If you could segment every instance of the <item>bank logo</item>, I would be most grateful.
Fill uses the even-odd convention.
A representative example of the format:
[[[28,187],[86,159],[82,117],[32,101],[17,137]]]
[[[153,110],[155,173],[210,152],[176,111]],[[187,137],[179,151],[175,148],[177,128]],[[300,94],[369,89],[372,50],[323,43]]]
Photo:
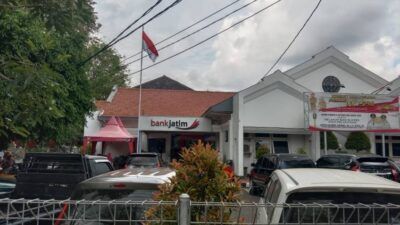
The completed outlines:
[[[181,130],[191,130],[197,128],[200,124],[199,120],[197,119],[196,118],[190,126],[189,123],[185,121],[177,120],[176,121],[170,120],[160,120],[162,121],[153,120],[151,119],[150,123],[151,127],[165,127],[169,129],[171,128],[175,128]]]

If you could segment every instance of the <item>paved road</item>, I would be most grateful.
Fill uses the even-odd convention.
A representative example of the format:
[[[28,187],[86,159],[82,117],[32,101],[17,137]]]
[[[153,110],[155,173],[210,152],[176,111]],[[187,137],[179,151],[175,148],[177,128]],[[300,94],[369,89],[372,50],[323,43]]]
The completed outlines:
[[[254,222],[254,218],[256,211],[254,207],[248,208],[250,207],[243,207],[240,213],[240,217],[243,218],[244,221],[240,221],[243,223],[250,223],[250,224]],[[250,203],[255,202],[253,203],[258,203],[259,201],[259,197],[257,196],[250,195],[248,192],[248,190],[242,189],[240,196],[240,200],[243,202]],[[235,209],[233,215],[232,215],[235,221],[236,221],[239,213],[237,209]]]

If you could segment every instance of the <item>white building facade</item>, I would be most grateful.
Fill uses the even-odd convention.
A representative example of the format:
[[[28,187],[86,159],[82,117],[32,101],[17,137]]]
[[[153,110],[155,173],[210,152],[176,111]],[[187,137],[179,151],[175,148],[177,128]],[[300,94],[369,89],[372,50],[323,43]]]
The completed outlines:
[[[314,160],[320,157],[320,132],[308,132],[308,127],[305,123],[304,100],[304,92],[326,92],[332,86],[332,82],[340,84],[337,93],[344,93],[369,94],[388,84],[386,80],[375,74],[351,60],[348,56],[331,46],[314,56],[309,60],[285,72],[277,71],[266,77],[258,83],[237,93],[232,99],[233,105],[230,119],[221,125],[221,136],[226,136],[221,141],[220,146],[223,150],[224,158],[233,160],[236,174],[242,176],[248,174],[251,168],[251,163],[255,162],[257,148],[268,148],[270,153],[302,153],[307,152]],[[339,143],[344,144],[348,132],[336,132]],[[371,152],[375,153],[375,133],[368,133],[372,144]]]

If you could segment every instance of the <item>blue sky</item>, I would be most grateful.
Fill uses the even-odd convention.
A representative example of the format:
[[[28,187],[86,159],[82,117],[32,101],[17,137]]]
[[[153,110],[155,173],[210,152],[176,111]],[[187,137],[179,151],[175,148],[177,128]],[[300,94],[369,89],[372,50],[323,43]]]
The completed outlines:
[[[262,76],[288,44],[316,4],[318,0],[283,0],[283,1],[248,21],[196,48],[173,59],[147,70],[143,74],[144,81],[163,75],[167,75],[184,83],[198,90],[232,90],[236,91],[247,87],[259,81]],[[346,54],[353,60],[388,80],[392,80],[400,74],[400,1],[394,0],[379,1],[375,0],[324,0],[312,19],[301,35],[280,63],[275,69],[284,70],[307,60],[313,55],[329,46],[333,45]],[[160,40],[233,1],[234,0],[183,0],[181,3],[145,27],[146,33],[156,42]],[[107,41],[112,39],[116,34],[153,4],[156,0],[98,0],[95,9],[101,25],[98,36]],[[269,0],[259,0],[249,7],[202,32],[160,52],[159,61],[213,34],[255,11],[273,2]],[[140,50],[140,32],[136,32],[114,47],[122,56],[128,56]],[[243,5],[251,0],[241,0],[233,6],[183,34],[178,38]],[[164,0],[149,16],[153,15],[169,4],[174,0]],[[130,71],[135,71],[139,69],[139,63],[134,63],[129,66]],[[134,74],[131,78],[132,85],[138,84],[138,76]],[[151,60],[145,60],[144,65],[151,65]]]

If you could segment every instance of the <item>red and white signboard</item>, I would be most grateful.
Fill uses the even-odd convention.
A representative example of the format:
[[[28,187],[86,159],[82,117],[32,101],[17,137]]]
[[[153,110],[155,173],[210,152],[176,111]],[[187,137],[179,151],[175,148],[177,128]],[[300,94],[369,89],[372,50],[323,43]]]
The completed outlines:
[[[327,130],[346,131],[358,131],[381,132],[400,132],[399,107],[399,100],[398,96],[394,97],[385,95],[367,95],[345,94],[315,93],[306,93],[306,119],[309,129],[313,131]]]

